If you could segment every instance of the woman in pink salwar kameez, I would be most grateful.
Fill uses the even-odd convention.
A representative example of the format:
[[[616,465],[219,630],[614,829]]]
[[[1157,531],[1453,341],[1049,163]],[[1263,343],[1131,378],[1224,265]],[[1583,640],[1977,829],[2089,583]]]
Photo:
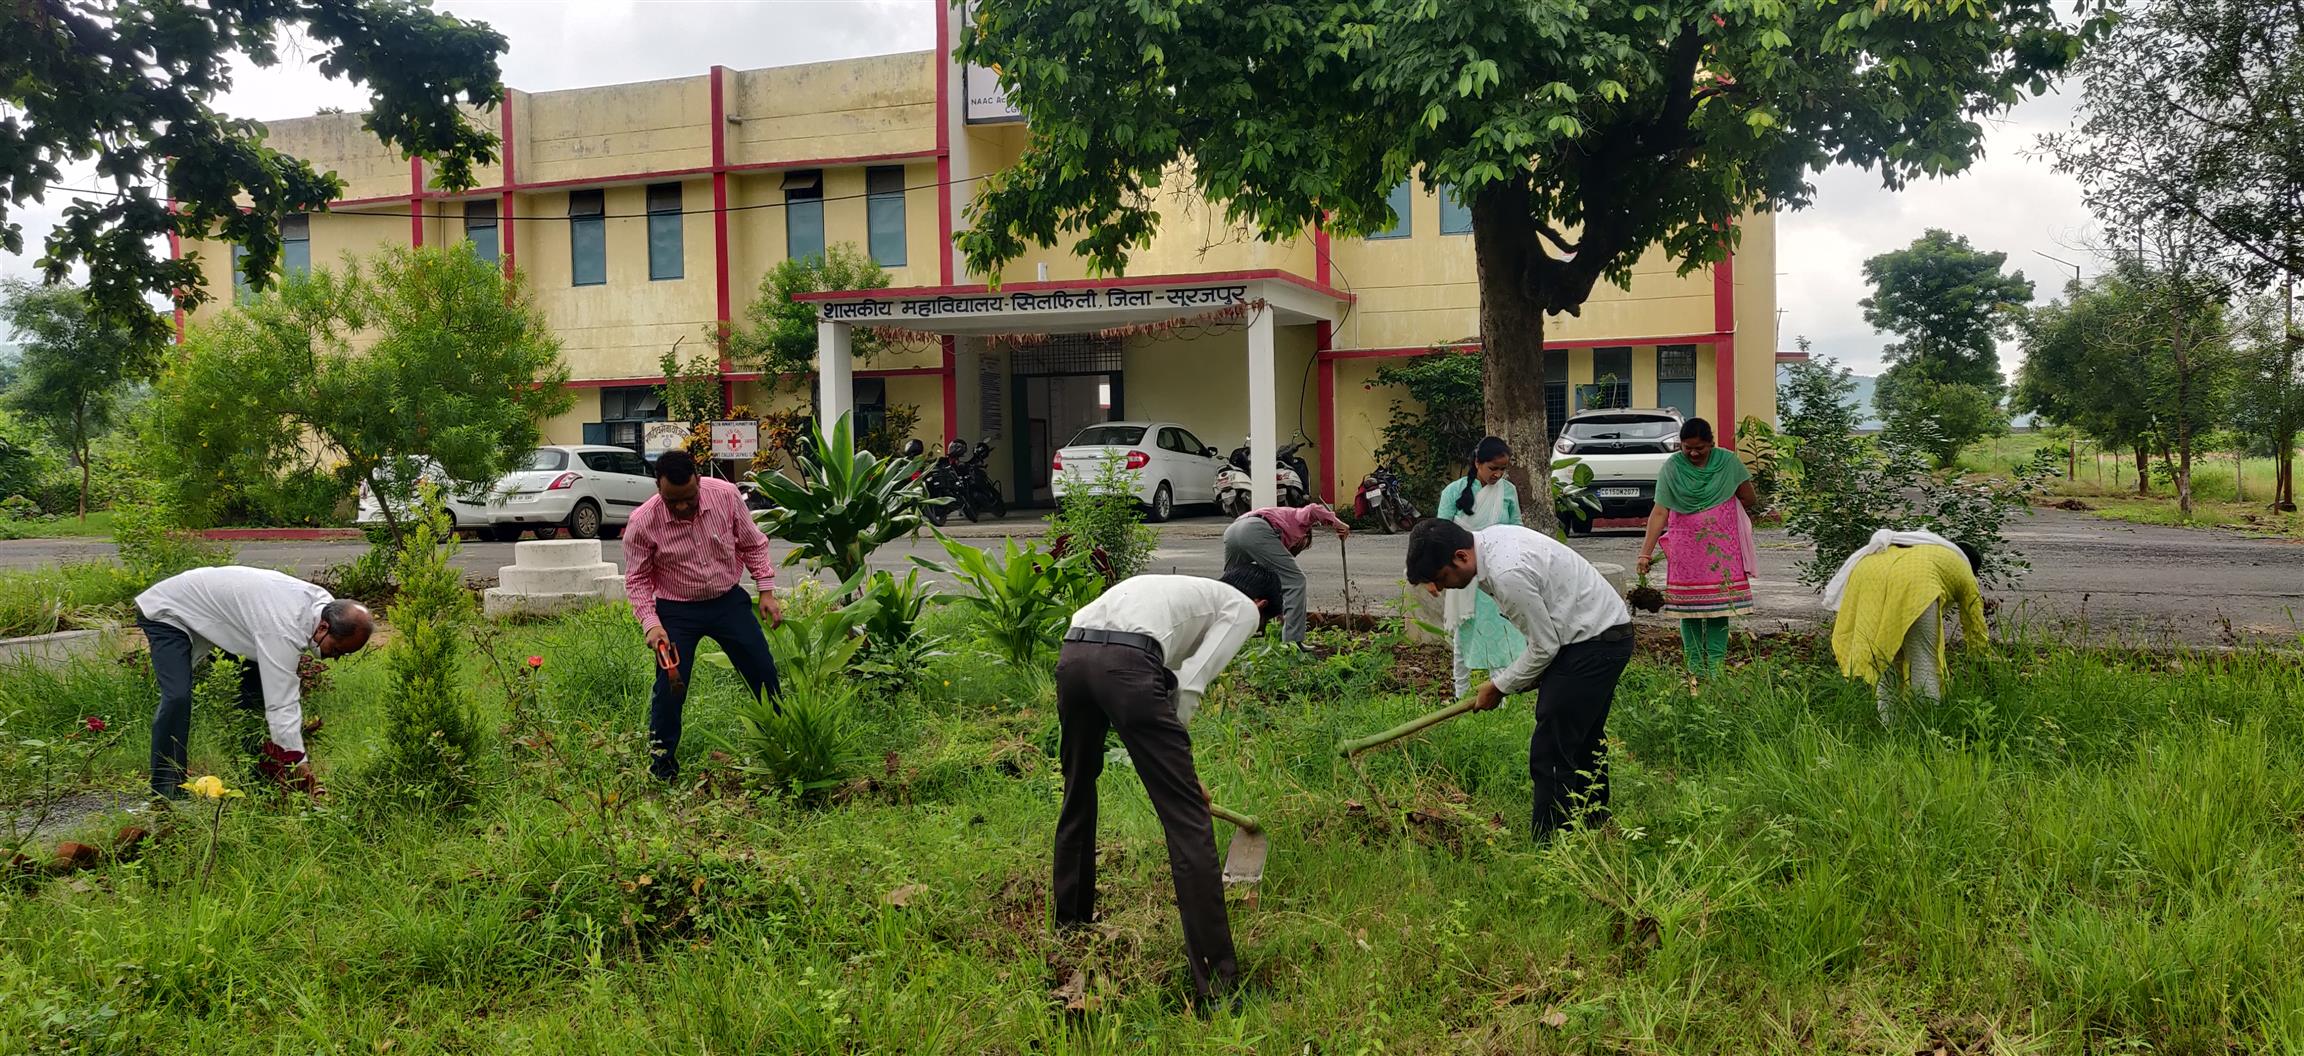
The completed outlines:
[[[1727,651],[1730,617],[1751,614],[1753,598],[1750,575],[1756,563],[1750,513],[1760,505],[1748,471],[1736,453],[1716,447],[1710,423],[1700,418],[1688,420],[1681,429],[1682,450],[1669,458],[1661,472],[1637,568],[1645,576],[1661,541],[1666,563],[1665,613],[1679,619],[1687,669],[1696,676],[1711,676],[1721,671]]]

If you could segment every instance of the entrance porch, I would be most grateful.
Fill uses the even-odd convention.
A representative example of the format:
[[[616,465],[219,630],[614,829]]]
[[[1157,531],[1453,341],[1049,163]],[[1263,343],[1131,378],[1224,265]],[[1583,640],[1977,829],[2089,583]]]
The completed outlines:
[[[1351,296],[1285,271],[1261,271],[1008,284],[996,291],[982,285],[823,292],[798,298],[819,305],[819,409],[828,420],[853,410],[854,328],[872,327],[888,337],[935,338],[946,350],[946,433],[994,441],[994,467],[1010,467],[1012,500],[1026,504],[1045,498],[1048,456],[1084,424],[1116,419],[1176,421],[1218,449],[1229,449],[1234,429],[1244,431],[1251,456],[1254,505],[1276,505],[1278,498],[1274,466],[1285,422],[1295,433],[1318,429],[1306,416],[1315,326],[1340,320]]]

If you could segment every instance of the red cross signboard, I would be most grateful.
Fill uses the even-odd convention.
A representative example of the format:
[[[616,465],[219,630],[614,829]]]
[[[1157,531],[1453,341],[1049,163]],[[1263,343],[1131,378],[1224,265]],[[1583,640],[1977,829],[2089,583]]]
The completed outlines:
[[[749,459],[755,456],[758,450],[758,421],[713,421],[710,427],[715,457],[725,459]]]

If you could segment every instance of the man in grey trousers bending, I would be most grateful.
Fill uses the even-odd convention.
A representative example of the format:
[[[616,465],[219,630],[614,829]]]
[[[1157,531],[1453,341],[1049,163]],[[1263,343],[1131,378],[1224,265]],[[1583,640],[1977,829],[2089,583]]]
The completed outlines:
[[[161,699],[154,717],[149,765],[152,795],[163,800],[183,799],[196,663],[219,650],[242,661],[239,707],[264,714],[269,735],[260,743],[250,745],[260,775],[308,793],[320,790],[304,751],[299,658],[306,653],[329,659],[360,650],[372,635],[374,618],[360,602],[332,598],[326,590],[276,571],[236,566],[193,569],[157,583],[137,597],[138,623],[148,642]]]
[[[1250,564],[1267,569],[1279,579],[1284,597],[1283,640],[1294,645],[1302,642],[1306,634],[1308,595],[1306,579],[1295,558],[1310,546],[1313,528],[1331,525],[1340,540],[1349,536],[1350,528],[1325,506],[1313,504],[1302,507],[1271,507],[1252,510],[1236,519],[1223,536],[1226,569]]]

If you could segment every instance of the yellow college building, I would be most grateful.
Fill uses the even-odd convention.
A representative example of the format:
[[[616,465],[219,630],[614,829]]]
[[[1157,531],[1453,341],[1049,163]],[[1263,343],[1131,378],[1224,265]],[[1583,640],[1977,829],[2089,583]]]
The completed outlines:
[[[477,170],[479,187],[450,195],[430,188],[423,164],[397,158],[344,113],[270,123],[269,144],[338,174],[347,192],[329,211],[289,222],[284,267],[308,267],[389,244],[433,245],[462,239],[525,275],[536,304],[557,333],[578,390],[573,411],[545,425],[547,441],[640,445],[644,423],[665,417],[656,394],[659,356],[679,342],[683,357],[709,347],[715,325],[739,318],[778,262],[850,242],[888,270],[890,289],[821,294],[820,407],[869,417],[890,406],[917,406],[921,439],[991,439],[993,474],[1020,504],[1047,500],[1050,455],[1085,424],[1115,419],[1174,421],[1224,451],[1254,434],[1257,448],[1304,438],[1318,495],[1343,497],[1370,467],[1397,392],[1369,385],[1386,361],[1476,345],[1478,300],[1469,216],[1449,198],[1406,184],[1394,193],[1401,224],[1385,236],[1346,240],[1315,232],[1272,244],[1226,225],[1218,208],[1180,196],[1164,199],[1157,241],[1134,255],[1126,278],[1090,278],[1083,262],[1058,249],[1016,261],[992,288],[957,260],[949,239],[980,179],[1016,158],[1027,134],[985,77],[933,51],[758,70],[715,68],[687,78],[551,92],[511,92],[491,120],[503,136],[502,163]],[[1752,216],[1729,263],[1682,276],[1658,253],[1641,260],[1629,291],[1603,284],[1579,316],[1550,319],[1546,358],[1553,426],[1608,378],[1618,406],[1673,406],[1721,425],[1775,415],[1774,219]],[[190,241],[214,290],[231,285],[232,246]],[[775,403],[758,375],[731,371],[724,398],[761,410]],[[895,350],[850,364],[847,345],[862,326],[896,339]],[[957,31],[938,4],[942,40]]]

